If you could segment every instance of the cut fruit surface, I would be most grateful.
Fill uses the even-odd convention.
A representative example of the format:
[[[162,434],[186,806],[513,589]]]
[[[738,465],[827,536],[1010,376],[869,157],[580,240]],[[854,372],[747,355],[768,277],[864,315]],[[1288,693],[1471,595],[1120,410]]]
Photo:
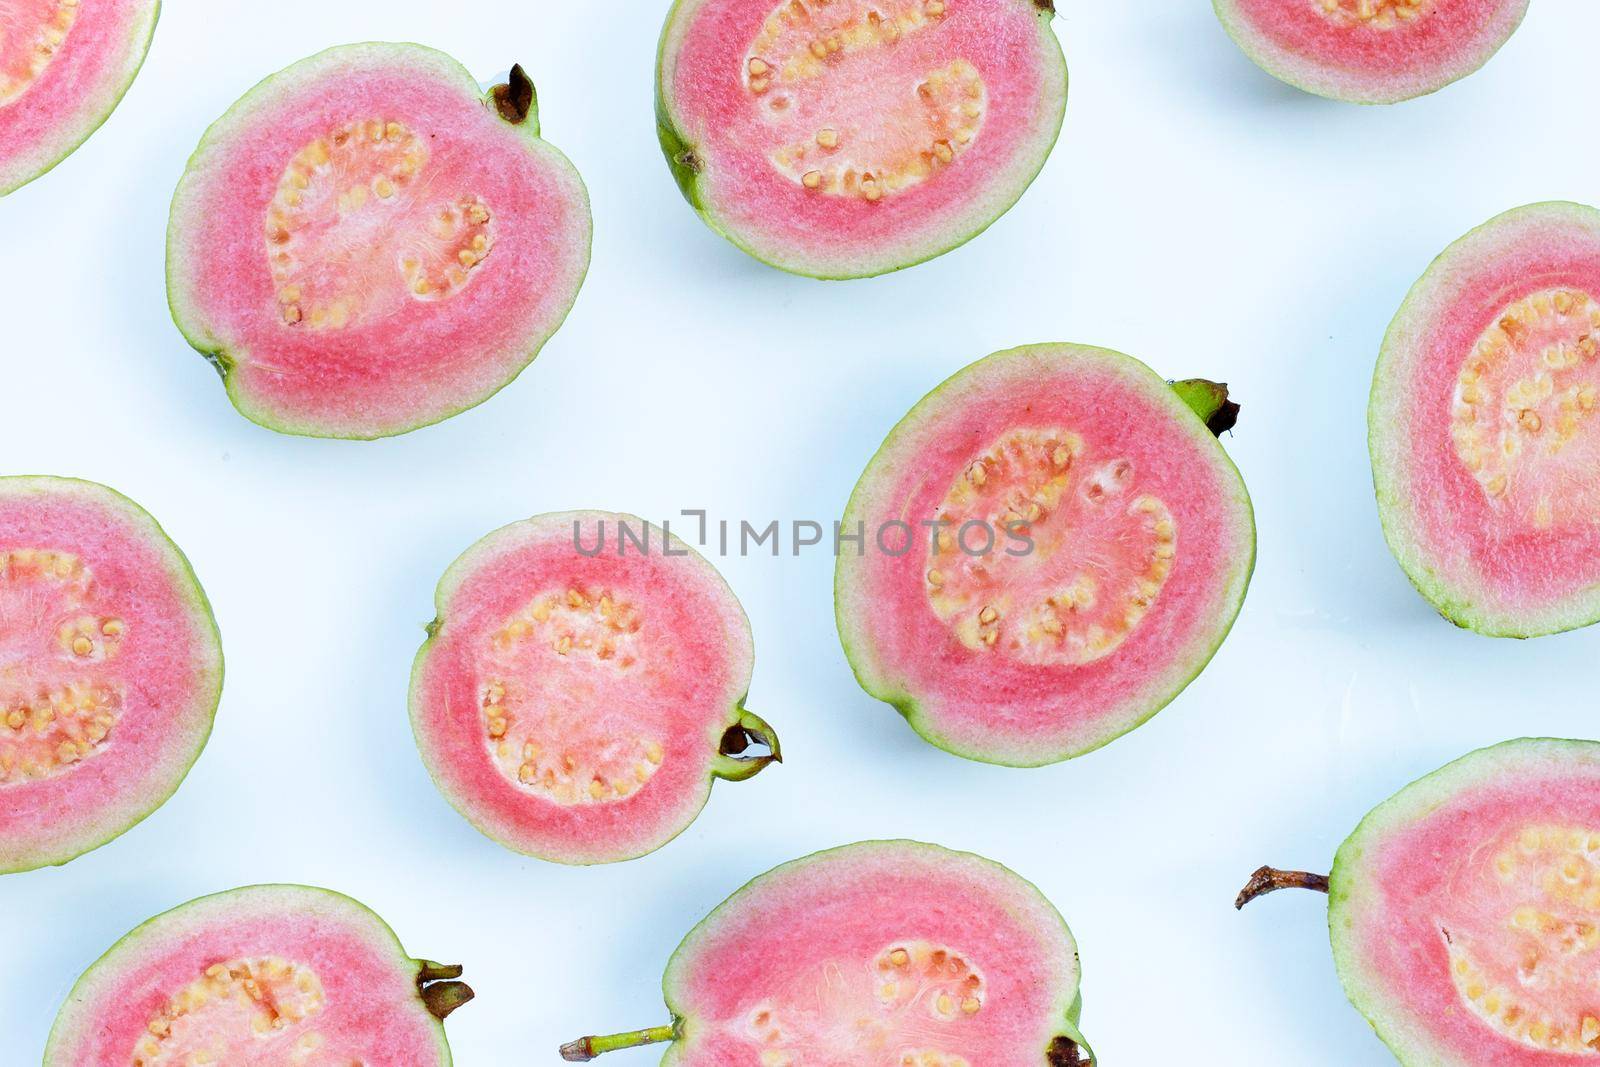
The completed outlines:
[[[408,958],[388,926],[363,906],[337,893],[300,886],[253,886],[202,898],[148,921],[117,943],[78,980],[57,1018],[44,1057],[44,1067],[190,1067],[203,1064],[250,1067],[447,1067],[452,1061],[441,1023],[444,1017],[471,998],[473,992],[458,980],[461,969]]]
[[[209,605],[187,561],[150,516],[126,498],[96,484],[56,478],[0,478],[0,874],[67,862],[127,831],[171,796],[205,745],[220,696],[223,658]]]
[[[519,68],[488,96],[454,59],[417,45],[371,45],[337,47],[294,65],[253,89],[207,132],[180,184],[173,205],[168,244],[169,291],[175,319],[189,342],[217,364],[234,404],[249,418],[276,430],[319,436],[369,438],[407,432],[479,404],[514,378],[534,357],[572,308],[588,265],[591,230],[587,193],[569,161],[540,137],[534,91]]]
[[[1330,928],[1341,979],[1354,1002],[1404,1064],[1463,1067],[1491,1062],[1512,1067],[1554,1067],[1600,1060],[1600,993],[1593,979],[1600,962],[1600,744],[1586,741],[1520,740],[1472,753],[1402,791],[1372,812],[1339,851],[1331,880]]]
[[[0,6],[0,197],[44,174],[72,152],[106,121],[130,86],[144,60],[159,14],[159,0],[9,0]]]
[[[995,1064],[1061,1067],[1095,1062],[1077,1029],[1079,969],[1074,938],[1057,912],[1034,887],[1006,869],[979,857],[911,841],[861,843],[823,852],[780,867],[756,879],[721,905],[686,937],[669,964],[663,986],[675,1023],[658,1031],[574,1041],[561,1050],[568,1060],[583,1061],[613,1049],[655,1041],[673,1041],[661,1063],[675,1067],[759,1064],[768,1067],[976,1067]]]
[[[1200,413],[1150,369],[1119,353],[1073,345],[1039,345],[998,353],[961,371],[920,402],[892,433],[869,465],[849,503],[843,528],[865,534],[860,552],[842,552],[836,572],[836,614],[846,653],[867,692],[897,706],[919,732],[939,746],[971,758],[1016,765],[1049,763],[1088,751],[1137,726],[1171,700],[1209,661],[1239,612],[1254,561],[1254,524],[1248,494],[1206,420],[1226,414],[1225,388],[1192,389]]]
[[[414,667],[410,714],[423,760],[446,797],[482,832],[514,850],[562,862],[593,863],[629,859],[653,850],[685,829],[706,803],[714,778],[747,779],[781,755],[772,729],[742,706],[754,660],[749,625],[736,598],[712,566],[667,532],[632,516],[594,512],[545,515],[501,529],[467,551],[446,573],[437,592],[438,617]]]
[[[661,143],[685,196],[712,228],[757,258],[789,271],[829,278],[860,277],[902,268],[948,251],[982,231],[1013,205],[1040,171],[1060,131],[1066,101],[1066,70],[1061,48],[1049,26],[1054,8],[1039,0],[677,0],[663,34],[658,74],[658,120]]]
[[[1479,69],[1509,38],[1524,17],[1530,0],[1213,0],[1222,23],[1243,51],[1268,73],[1303,90],[1325,97],[1359,103],[1393,103],[1433,92]]]
[[[1600,617],[1600,398],[1600,212],[1582,205],[1549,203],[1516,209],[1492,220],[1449,247],[1412,289],[1387,333],[1377,368],[1369,413],[1370,444],[1379,510],[1388,542],[1410,579],[1447,618],[1470,629],[1497,636],[1530,637],[1586,625]]]

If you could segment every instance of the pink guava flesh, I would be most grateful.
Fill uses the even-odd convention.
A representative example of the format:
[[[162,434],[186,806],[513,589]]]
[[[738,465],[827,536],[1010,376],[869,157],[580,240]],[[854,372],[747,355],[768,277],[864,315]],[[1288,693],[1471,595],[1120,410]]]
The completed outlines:
[[[1486,1062],[1513,1067],[1566,1067],[1600,1057],[1600,988],[1594,980],[1600,961],[1600,744],[1587,741],[1517,740],[1473,753],[1404,790],[1372,812],[1340,850],[1332,877],[1330,925],[1339,972],[1353,1001],[1405,1064],[1433,1067],[1475,1067]]]
[[[864,533],[865,547],[843,552],[836,573],[836,610],[842,641],[859,679],[871,694],[896,705],[928,740],[961,756],[1014,765],[1040,765],[1083,753],[1133,728],[1164,706],[1196,676],[1219,647],[1242,603],[1254,562],[1254,517],[1242,480],[1210,430],[1166,382],[1142,364],[1119,353],[1073,345],[1039,345],[998,353],[966,368],[921,401],[887,439],[864,473],[847,508],[844,530]]]
[[[288,68],[254,88],[206,133],[178,189],[172,209],[168,248],[169,291],[175,319],[189,341],[218,364],[234,404],[249,418],[286,433],[371,439],[416,429],[482,402],[516,376],[557,329],[574,302],[588,265],[591,227],[586,191],[571,163],[538,135],[537,111],[510,121],[455,60],[421,46],[377,44],[334,48]]]
[[[1585,625],[1600,618],[1600,398],[1600,212],[1582,205],[1551,203],[1520,208],[1497,217],[1450,246],[1413,288],[1388,331],[1375,375],[1370,412],[1370,441],[1378,503],[1388,541],[1413,583],[1451,620],[1477,631],[1502,636],[1534,636]]]
[[[337,893],[300,886],[254,886],[199,899],[144,923],[111,948],[76,984],[57,1018],[44,1057],[44,1067],[179,1067],[208,1063],[237,1067],[348,1067],[447,1067],[452,1062],[440,1020],[423,997],[428,965],[407,957],[392,931],[373,912]]]
[[[1014,204],[1042,167],[1060,131],[1066,101],[1066,68],[1059,44],[1049,26],[1054,11],[1050,3],[1018,0],[678,0],[664,32],[658,77],[658,108],[662,144],[688,198],[713,228],[759,259],[794,272],[825,277],[859,277],[904,267],[947,251],[979,233]]]
[[[185,558],[143,509],[101,485],[53,478],[4,478],[0,480],[0,873],[63,863],[118,836],[155,810],[175,791],[209,736],[222,682],[221,646],[208,604]]]
[[[1240,47],[1263,69],[1291,85],[1322,96],[1359,103],[1391,103],[1431,93],[1478,69],[1502,46],[1520,24],[1530,0],[1215,0],[1217,14]]]
[[[1089,1064],[1093,1057],[1077,1032],[1079,969],[1075,941],[1059,914],[1035,888],[1003,867],[982,858],[908,840],[854,844],[791,862],[756,879],[717,908],[685,938],[669,964],[663,986],[675,1020],[663,1067],[721,1067],[730,1063],[820,1067],[977,1067],[1000,1064]],[[627,1038],[578,1041],[562,1050],[571,1060],[625,1046]]]
[[[593,512],[544,515],[503,529],[473,546],[446,572],[437,594],[437,619],[415,663],[411,697],[412,722],[423,761],[448,800],[483,833],[514,850],[566,863],[598,863],[632,858],[658,848],[687,827],[705,805],[715,778],[748,778],[770,757],[741,758],[726,736],[778,743],[765,724],[742,708],[754,663],[748,621],[732,592],[710,564],[660,529],[632,516]],[[621,533],[648,538],[648,553]]]
[[[159,13],[159,0],[9,0],[0,7],[0,197],[47,172],[84,142],[109,117],[133,81],[146,55]]]

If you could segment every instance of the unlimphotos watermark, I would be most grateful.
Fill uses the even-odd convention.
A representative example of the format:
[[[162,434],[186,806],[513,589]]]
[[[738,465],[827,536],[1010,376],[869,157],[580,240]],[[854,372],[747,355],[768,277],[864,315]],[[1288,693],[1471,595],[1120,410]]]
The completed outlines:
[[[929,552],[956,552],[976,558],[1000,554],[1015,557],[1031,556],[1036,546],[1026,522],[1002,523],[979,519],[888,520],[870,527],[863,520],[848,526],[839,520],[827,522],[805,519],[754,521],[747,519],[712,519],[706,509],[682,509],[680,519],[690,520],[674,528],[674,520],[649,521],[608,518],[573,521],[573,545],[585,557],[643,555],[683,556],[689,553],[688,543],[720,556],[799,555],[815,551],[830,551],[834,555],[874,553],[902,558],[924,544]]]

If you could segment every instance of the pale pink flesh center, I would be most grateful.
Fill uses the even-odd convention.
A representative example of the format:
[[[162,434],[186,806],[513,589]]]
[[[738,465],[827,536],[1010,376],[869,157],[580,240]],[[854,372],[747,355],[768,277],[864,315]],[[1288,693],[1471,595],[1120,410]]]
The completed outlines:
[[[1551,288],[1526,297],[1504,309],[1470,351],[1455,381],[1452,415],[1452,437],[1457,457],[1477,481],[1490,504],[1520,525],[1541,529],[1574,525],[1589,526],[1600,520],[1600,481],[1593,473],[1600,468],[1600,345],[1600,306],[1585,292]]]
[[[0,109],[17,100],[34,84],[59,52],[76,22],[80,0],[0,0]]]
[[[928,942],[906,940],[888,945],[871,960],[828,961],[815,972],[799,975],[791,987],[759,1002],[745,1014],[743,1038],[760,1047],[760,1067],[803,1067],[808,1064],[851,1062],[867,1067],[976,1067],[942,1046],[960,1041],[964,1030],[984,1009],[987,993],[985,979],[958,951]]]
[[[1331,21],[1340,26],[1357,26],[1380,30],[1388,30],[1414,23],[1432,12],[1439,0],[1298,0],[1313,6]]]
[[[1507,834],[1496,844],[1477,852],[1484,869],[1465,872],[1477,898],[1456,901],[1458,913],[1436,917],[1447,946],[1453,983],[1466,1010],[1503,1037],[1530,1047],[1589,1056],[1600,1055],[1600,829],[1536,824]]]
[[[646,785],[666,757],[656,728],[639,720],[632,712],[648,699],[649,678],[645,663],[645,617],[639,608],[605,589],[575,586],[540,594],[491,636],[479,659],[480,695],[486,743],[498,769],[520,788],[561,805],[612,803],[626,798]]]
[[[754,1007],[744,1017],[744,1037],[762,1049],[761,1067],[799,1067],[816,1062],[857,1062],[867,1067],[971,1067],[966,1060],[940,1046],[964,1035],[962,1029],[982,1013],[987,996],[986,982],[970,962],[949,947],[924,941],[899,941],[887,946],[871,960],[830,961]]]
[[[819,195],[856,197],[875,202],[935,177],[971,146],[980,132],[988,94],[978,68],[965,59],[919,60],[911,49],[921,36],[934,32],[955,0],[784,0],[766,20],[746,54],[741,79],[772,140],[771,163],[784,176]]]
[[[124,687],[111,669],[128,631],[125,621],[99,607],[92,574],[80,559],[72,554],[30,548],[0,551],[0,789],[62,774],[104,751],[112,742],[113,730],[123,708]]]
[[[441,192],[428,180],[429,150],[425,142],[402,123],[373,119],[353,122],[311,142],[299,151],[282,175],[264,221],[265,245],[277,301],[275,312],[286,329],[335,330],[383,317],[412,301],[442,301],[465,289],[494,245],[494,224],[488,205],[478,194]]]
[[[1138,472],[1126,458],[1091,456],[1079,435],[1060,429],[1015,429],[973,458],[945,496],[937,514],[938,531],[929,538],[924,590],[935,613],[967,648],[1031,664],[1082,665],[1108,656],[1126,641],[1160,597],[1175,559],[1177,531],[1171,512],[1158,496],[1140,490]]]
[[[225,961],[212,964],[182,988],[172,991],[162,1009],[149,1020],[132,1053],[130,1067],[359,1067],[363,1062],[330,1047],[326,1035],[316,1028],[327,997],[319,976],[308,967],[274,957]]]

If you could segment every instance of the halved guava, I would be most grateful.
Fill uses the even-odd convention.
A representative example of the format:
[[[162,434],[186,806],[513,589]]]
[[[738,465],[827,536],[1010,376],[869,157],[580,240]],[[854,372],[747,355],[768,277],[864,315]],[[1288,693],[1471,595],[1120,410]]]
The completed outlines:
[[[1520,739],[1474,752],[1405,788],[1372,811],[1338,850],[1330,878],[1263,867],[1253,876],[1236,905],[1285,886],[1330,892],[1329,924],[1335,961],[1346,992],[1379,1035],[1407,1067],[1559,1067],[1600,1060],[1600,750],[1594,741]]]
[[[0,5],[0,197],[48,172],[85,142],[111,115],[131,85],[147,54],[159,14],[160,0],[10,0]]]
[[[415,661],[409,702],[414,732],[425,765],[447,799],[482,833],[515,851],[564,863],[591,864],[636,858],[659,847],[687,828],[707,802],[714,779],[746,780],[782,757],[777,736],[765,722],[743,707],[753,667],[753,641],[743,608],[715,568],[673,535],[632,515],[572,511],[540,516],[502,528],[471,547],[446,571],[436,594],[437,616]]]
[[[707,224],[746,252],[784,270],[824,278],[859,278],[903,268],[943,254],[977,235],[1010,209],[1040,172],[1061,130],[1068,76],[1061,47],[1049,25],[1055,11],[1051,0],[676,0],[661,39],[657,79],[658,137],[683,194]]]
[[[996,862],[913,841],[880,841],[843,846],[787,863],[749,882],[691,931],[672,956],[663,983],[671,1024],[637,1032],[577,1039],[561,1048],[564,1060],[581,1062],[618,1049],[672,1041],[662,1060],[663,1067],[723,1067],[734,1063],[779,1067],[1066,1067],[1096,1062],[1077,1027],[1081,1006],[1076,942],[1060,915],[1035,887]]]
[[[392,930],[375,914],[352,899],[327,890],[295,885],[260,885],[200,898],[147,921],[119,941],[77,981],[55,1021],[44,1056],[44,1067],[187,1067],[206,1064],[230,1067],[448,1067],[452,1059],[441,1021],[474,995],[459,979],[462,968],[408,958]]]
[[[119,836],[153,812],[173,794],[207,742],[220,696],[223,671],[220,641],[210,606],[187,560],[151,517],[135,503],[101,485],[57,477],[0,477],[0,874],[62,864]]]
[[[1307,92],[1337,100],[1368,104],[1394,103],[1431,93],[1478,70],[1502,47],[1522,21],[1531,0],[1213,0],[1217,15],[1240,48],[1267,73]]]
[[[1444,616],[1464,627],[1493,636],[1532,637],[1587,625],[1600,619],[1600,362],[1600,211],[1568,202],[1521,207],[1493,219],[1448,247],[1411,290],[1386,335],[1375,375],[1369,410],[1369,439],[1379,511],[1388,543],[1410,579]]]
[[[924,738],[960,756],[1002,764],[1033,767],[1085,753],[1134,728],[1172,700],[1205,666],[1226,636],[1243,602],[1256,554],[1253,513],[1242,479],[1216,439],[1238,414],[1223,386],[1199,380],[1170,384],[1129,356],[1101,349],[1055,343],[996,353],[962,370],[919,402],[891,433],[866,469],[849,502],[842,531],[861,540],[842,549],[835,576],[836,617],[844,649],[864,689],[897,707]]]
[[[480,403],[514,379],[561,324],[579,292],[589,261],[591,222],[587,195],[578,173],[559,151],[540,138],[534,88],[519,68],[486,95],[464,67],[443,53],[412,44],[362,44],[334,48],[295,64],[252,89],[206,132],[178,187],[172,208],[167,255],[169,297],[175,321],[189,342],[216,365],[239,412],[274,431],[306,435],[366,439],[398,434],[442,420]]]

